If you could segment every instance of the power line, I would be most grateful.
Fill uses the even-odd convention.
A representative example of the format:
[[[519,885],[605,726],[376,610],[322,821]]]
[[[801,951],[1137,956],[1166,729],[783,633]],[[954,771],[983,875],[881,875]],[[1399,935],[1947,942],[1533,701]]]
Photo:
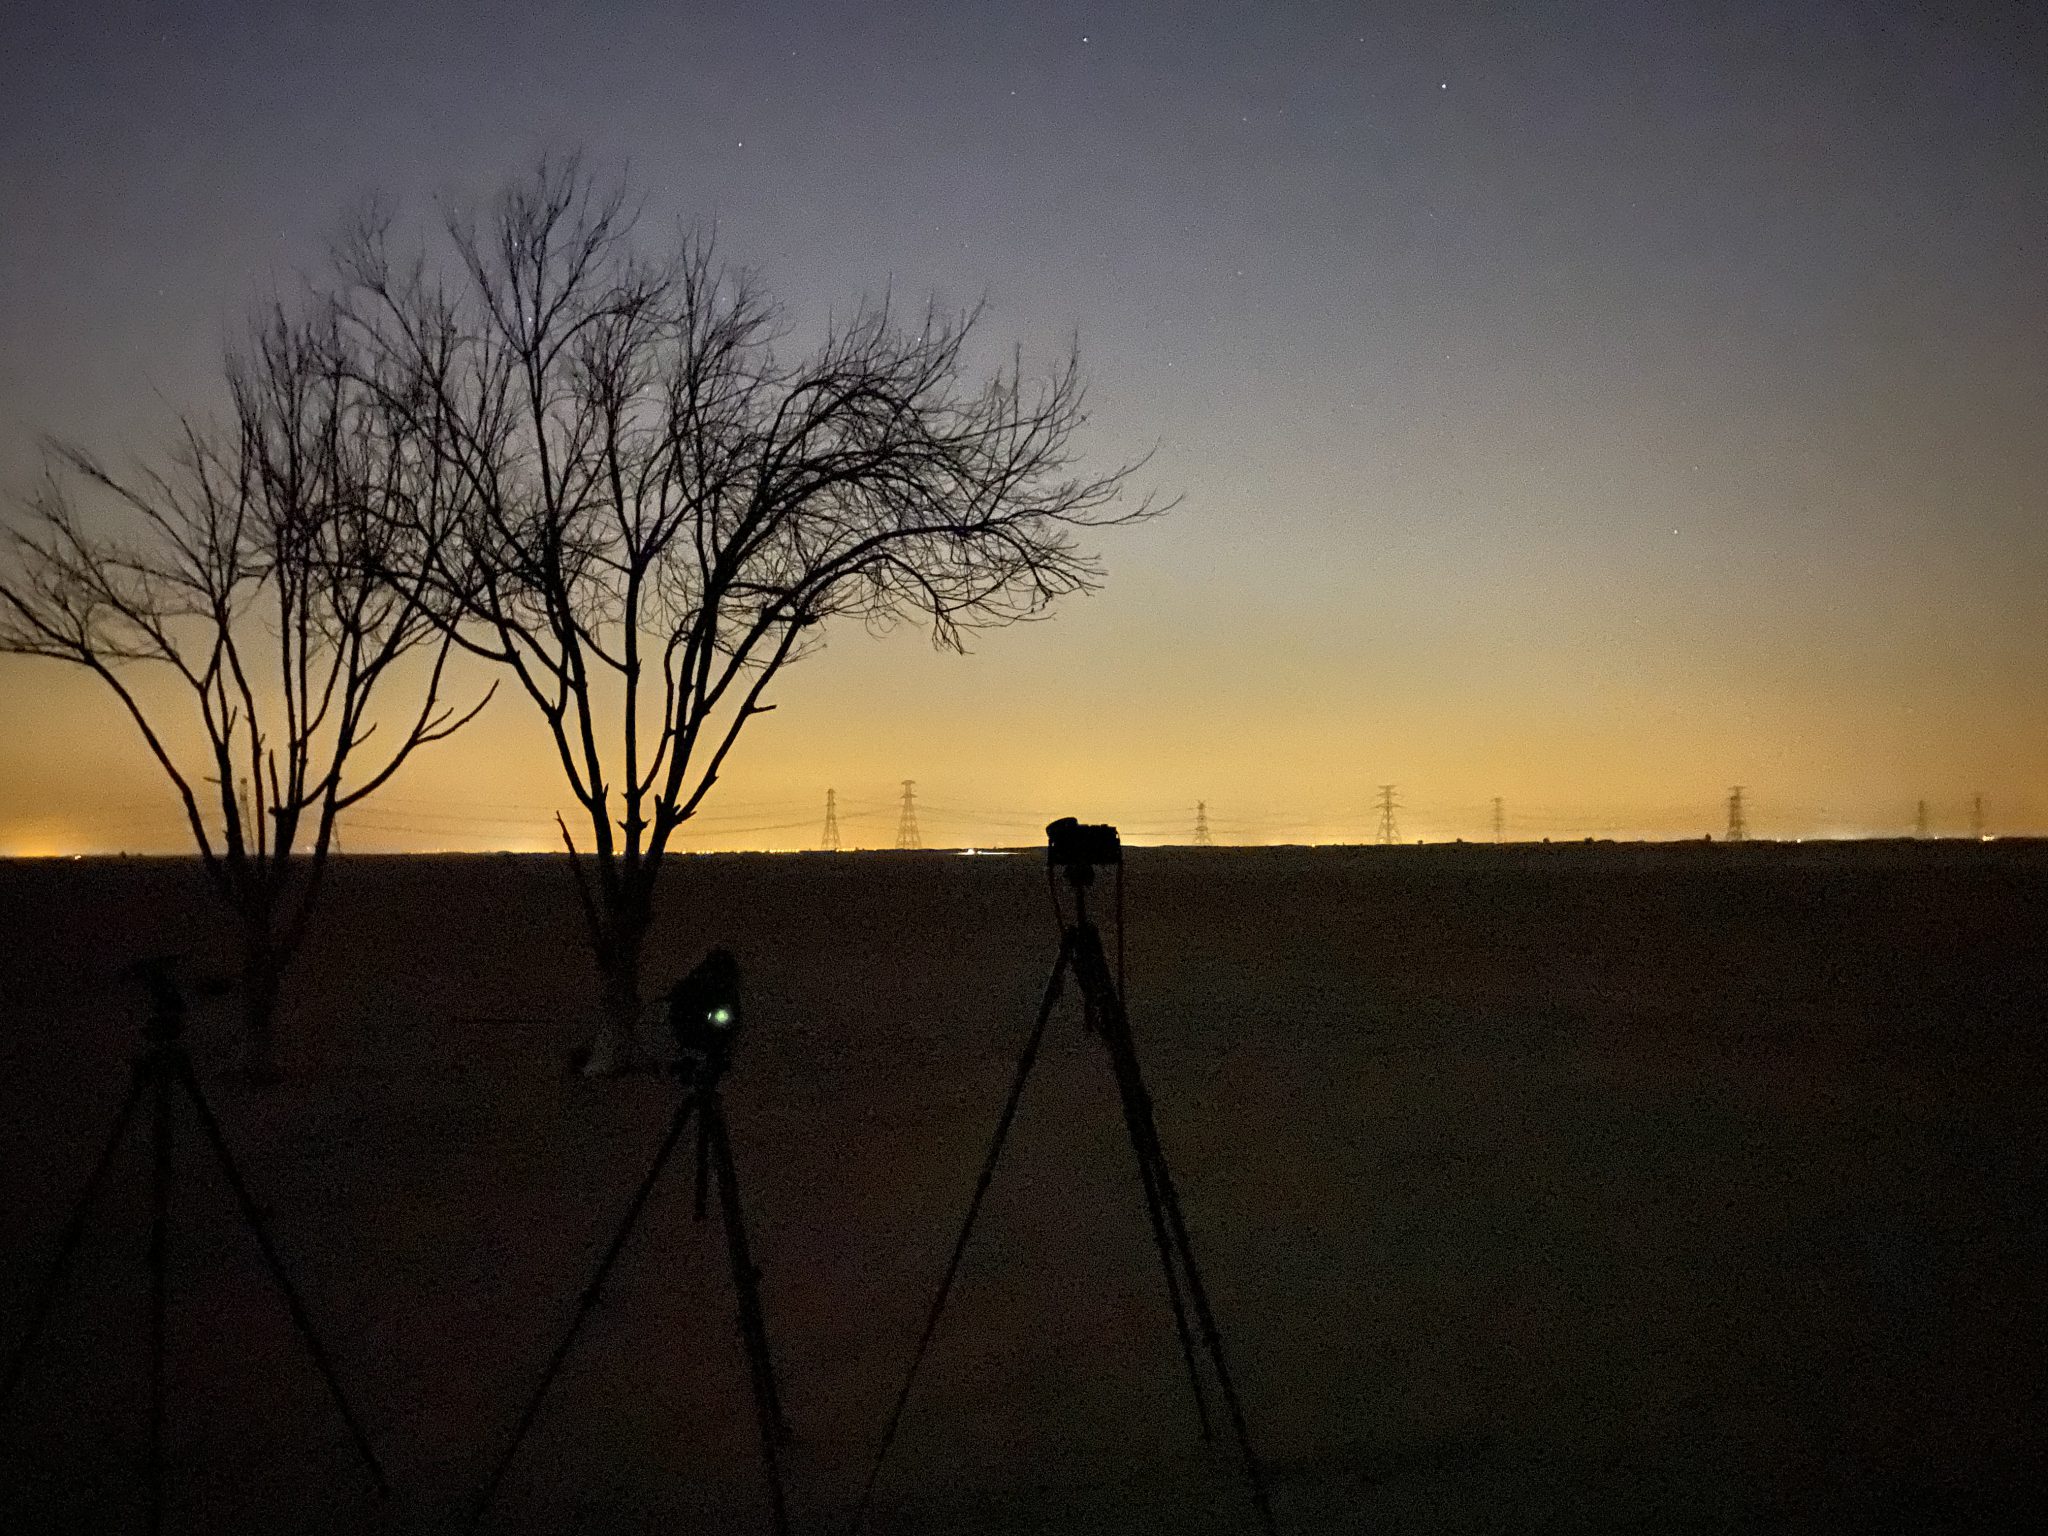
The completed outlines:
[[[1510,829],[1502,795],[1434,804],[1403,823],[1397,785],[1383,785],[1369,802],[1373,818],[1361,829],[1353,809],[1314,800],[1243,804],[1222,812],[1146,803],[1141,796],[1101,807],[1134,845],[1402,844],[1409,829],[1432,842],[1465,836],[1541,840],[1698,838],[1700,809],[1651,804],[1615,806],[1520,800]],[[342,831],[346,843],[399,849],[528,847],[544,852],[559,846],[550,813],[532,802],[448,800],[382,794],[348,811]],[[927,801],[905,780],[909,792],[841,800],[833,788],[825,796],[841,848],[892,845],[880,818],[893,810],[899,836],[909,847],[1036,844],[1047,818],[1069,807],[1012,801]],[[1804,833],[1810,837],[1988,836],[1988,797],[1980,792],[1960,796],[1952,835],[1935,831],[1931,798],[1910,803],[1907,825],[1892,822],[1881,805],[1772,799],[1769,833],[1758,833],[1750,820],[1746,786],[1727,791],[1728,836],[1739,841]],[[675,830],[674,851],[817,848],[828,841],[816,801],[791,797],[720,801]],[[174,804],[138,799],[82,811],[60,839],[109,844],[182,845],[188,834]],[[921,833],[926,818],[941,823],[929,845]],[[263,814],[251,782],[248,818]]]

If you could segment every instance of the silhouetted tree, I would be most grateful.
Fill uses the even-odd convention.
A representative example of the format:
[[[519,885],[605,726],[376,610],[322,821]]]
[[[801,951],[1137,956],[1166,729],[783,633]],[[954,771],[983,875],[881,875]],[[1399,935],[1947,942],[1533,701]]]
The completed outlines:
[[[404,437],[341,365],[333,315],[308,323],[275,312],[229,368],[232,424],[216,431],[184,417],[164,462],[120,474],[80,447],[51,443],[42,488],[18,504],[0,577],[0,651],[72,662],[96,674],[117,697],[178,794],[208,880],[239,926],[245,1025],[243,1068],[257,1080],[275,1078],[274,1027],[281,979],[311,919],[339,814],[387,783],[416,748],[454,733],[484,702],[459,714],[439,703],[449,639],[419,602],[420,589],[390,582],[390,569],[423,562],[395,546],[418,535],[436,456]],[[405,700],[391,737],[364,751],[381,726],[372,706],[395,692]],[[177,680],[170,696],[134,684],[150,669]],[[393,671],[412,653],[423,652],[415,675]]]
[[[854,615],[878,629],[912,616],[929,622],[936,644],[958,649],[966,631],[1038,615],[1061,596],[1091,587],[1098,573],[1073,533],[1146,515],[1150,504],[1117,508],[1131,465],[1095,477],[1078,472],[1074,437],[1086,418],[1076,357],[1034,382],[1015,358],[970,381],[966,354],[979,317],[926,310],[905,323],[885,303],[867,304],[792,356],[781,317],[750,272],[719,261],[708,239],[685,236],[653,256],[634,245],[634,210],[574,161],[546,165],[502,193],[482,216],[449,220],[446,246],[398,256],[385,216],[367,217],[341,251],[352,347],[406,433],[432,440],[457,491],[431,504],[450,519],[402,543],[431,557],[428,585],[461,616],[460,643],[510,669],[548,727],[591,845],[582,853],[562,820],[604,993],[587,1070],[604,1074],[633,1064],[643,948],[665,852],[714,786],[736,740],[780,668],[817,646],[824,621]]]

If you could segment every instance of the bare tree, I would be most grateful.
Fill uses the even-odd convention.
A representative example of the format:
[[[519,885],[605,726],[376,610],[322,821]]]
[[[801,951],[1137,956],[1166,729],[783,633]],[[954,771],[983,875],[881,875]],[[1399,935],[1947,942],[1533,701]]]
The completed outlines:
[[[750,272],[720,262],[709,239],[686,236],[655,257],[634,245],[635,210],[571,159],[510,185],[482,216],[449,220],[446,247],[398,256],[388,217],[367,217],[341,250],[351,348],[399,421],[394,430],[433,441],[453,489],[431,502],[450,519],[405,541],[431,557],[427,585],[460,615],[461,644],[509,668],[549,729],[590,845],[584,852],[562,820],[604,995],[587,1070],[605,1074],[633,1064],[643,948],[665,853],[716,783],[736,740],[781,668],[819,646],[825,621],[857,616],[875,630],[912,617],[929,623],[936,644],[958,649],[968,631],[1043,614],[1057,598],[1093,587],[1098,569],[1075,545],[1076,530],[1130,521],[1157,509],[1120,503],[1133,465],[1093,476],[1079,471],[1076,437],[1086,418],[1076,356],[1041,380],[1026,379],[1018,357],[969,381],[968,351],[980,314],[895,316],[887,302],[867,304],[792,357],[781,317]]]
[[[243,1067],[255,1080],[275,1079],[275,1017],[282,978],[312,916],[339,814],[386,784],[415,749],[453,734],[489,697],[460,713],[440,703],[449,638],[421,603],[422,588],[391,584],[385,573],[403,563],[397,543],[416,536],[436,457],[402,436],[341,365],[334,314],[312,322],[271,314],[229,369],[232,425],[212,431],[185,417],[164,463],[120,474],[80,447],[51,443],[45,480],[7,534],[8,563],[0,569],[0,651],[64,660],[92,671],[114,693],[176,791],[208,881],[239,927],[245,1026]],[[405,697],[391,736],[365,751],[381,728],[372,706],[395,692]],[[175,678],[170,704],[135,680],[151,669]],[[396,671],[417,651],[418,676]]]

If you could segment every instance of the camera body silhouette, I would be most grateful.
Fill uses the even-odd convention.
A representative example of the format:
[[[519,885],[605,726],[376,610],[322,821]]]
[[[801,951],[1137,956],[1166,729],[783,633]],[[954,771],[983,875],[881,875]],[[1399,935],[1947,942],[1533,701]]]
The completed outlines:
[[[1120,865],[1123,859],[1119,834],[1114,826],[1103,824],[1085,824],[1072,817],[1063,817],[1046,826],[1049,865],[1072,876],[1085,873],[1099,866]]]
[[[687,1072],[720,1071],[728,1061],[743,1020],[739,968],[735,957],[722,946],[712,948],[697,965],[670,989],[667,1005],[668,1023]]]

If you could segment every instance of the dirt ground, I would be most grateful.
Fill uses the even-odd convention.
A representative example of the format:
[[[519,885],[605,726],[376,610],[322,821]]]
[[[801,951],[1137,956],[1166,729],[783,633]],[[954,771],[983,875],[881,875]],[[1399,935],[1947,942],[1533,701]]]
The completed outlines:
[[[2009,843],[1136,851],[1128,873],[1131,1016],[1282,1531],[1974,1531],[2019,1527],[2038,1498],[2048,1352],[2047,847]],[[187,1117],[178,1123],[171,1268],[170,1530],[432,1531],[457,1528],[667,1124],[676,1089],[657,1077],[589,1084],[564,1071],[595,997],[559,858],[346,859],[290,992],[283,1087],[237,1087],[229,1002],[196,1007],[190,1043],[201,1076],[395,1488],[376,1501]],[[967,1198],[1056,945],[1039,857],[871,854],[687,858],[673,867],[651,971],[666,980],[723,940],[746,966],[750,1022],[727,1091],[738,1161],[794,1438],[785,1463],[799,1531],[842,1529]],[[1072,1009],[1060,1013],[881,1488],[876,1531],[1254,1530],[1236,1464],[1199,1441],[1107,1061]],[[499,1498],[492,1530],[767,1529],[719,1228],[693,1226],[681,1164],[660,1192]],[[138,1008],[120,966],[166,948],[225,953],[195,869],[169,860],[0,864],[0,1347],[9,1348],[125,1085]],[[132,1139],[19,1395],[0,1415],[0,1530],[139,1529],[145,1390],[146,1147]]]

